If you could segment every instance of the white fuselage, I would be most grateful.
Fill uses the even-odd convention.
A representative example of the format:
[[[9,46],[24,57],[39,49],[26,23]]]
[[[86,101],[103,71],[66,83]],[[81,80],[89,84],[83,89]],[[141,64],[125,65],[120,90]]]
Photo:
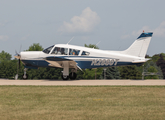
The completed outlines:
[[[44,60],[46,59],[44,58],[51,57],[60,58],[69,60],[74,61],[78,64],[79,67],[83,69],[88,68],[105,67],[122,65],[133,64],[137,62],[138,63],[142,63],[146,61],[145,58],[134,56],[129,55],[121,53],[121,51],[109,51],[96,49],[83,47],[73,45],[63,44],[57,44],[51,49],[49,53],[45,53],[42,51],[29,51],[21,52],[21,59],[25,65],[29,65],[27,64],[28,62],[30,66],[39,67],[45,67],[52,66]],[[52,51],[56,48],[54,47],[64,48],[68,49],[68,53],[66,53],[66,55],[53,54]],[[72,49],[79,50],[79,54],[77,55],[69,55],[69,49]],[[90,54],[87,55],[82,55],[83,51],[84,51]]]

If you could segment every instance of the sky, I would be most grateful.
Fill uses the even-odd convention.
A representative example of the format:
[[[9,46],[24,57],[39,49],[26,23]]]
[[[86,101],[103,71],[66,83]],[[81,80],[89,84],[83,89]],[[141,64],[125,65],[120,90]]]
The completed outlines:
[[[84,44],[97,44],[99,41],[98,48],[105,50],[124,50],[128,48],[138,37],[143,31],[148,32],[153,32],[153,35],[147,54],[151,56],[155,54],[165,53],[165,10],[165,0],[98,0],[34,0],[0,0],[0,52],[3,50],[9,53],[13,56],[15,55],[15,50],[19,52],[27,49],[34,43],[39,43],[44,49],[54,44],[65,44],[69,42],[71,38],[75,37],[69,44],[84,46]]]

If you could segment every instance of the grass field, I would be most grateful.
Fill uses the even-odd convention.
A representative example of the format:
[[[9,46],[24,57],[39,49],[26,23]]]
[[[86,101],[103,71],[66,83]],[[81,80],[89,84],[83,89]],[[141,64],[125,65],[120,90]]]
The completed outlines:
[[[0,86],[0,120],[55,120],[66,119],[70,120],[74,119],[85,120],[99,120],[122,119],[154,119],[152,120],[161,119],[165,119],[165,86],[104,86],[45,86]]]

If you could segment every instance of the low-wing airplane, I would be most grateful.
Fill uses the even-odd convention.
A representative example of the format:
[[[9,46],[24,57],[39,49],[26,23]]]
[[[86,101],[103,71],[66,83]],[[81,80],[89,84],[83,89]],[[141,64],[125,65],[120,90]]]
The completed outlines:
[[[142,64],[148,60],[150,60],[145,58],[146,53],[153,33],[151,32],[147,33],[143,32],[134,42],[129,48],[123,51],[116,51],[102,50],[84,47],[66,44],[59,44],[53,45],[47,48],[42,51],[25,51],[18,54],[18,52],[14,57],[16,58],[23,63],[25,68],[24,71],[23,79],[27,79],[28,76],[27,76],[26,72],[27,68],[49,67],[52,67],[63,68],[62,75],[62,79],[64,80],[73,79],[71,80],[76,79],[77,73],[76,75],[77,69],[83,70],[81,69],[87,69],[103,67],[120,66],[127,65],[131,65]],[[69,69],[71,69],[71,73],[69,73]]]

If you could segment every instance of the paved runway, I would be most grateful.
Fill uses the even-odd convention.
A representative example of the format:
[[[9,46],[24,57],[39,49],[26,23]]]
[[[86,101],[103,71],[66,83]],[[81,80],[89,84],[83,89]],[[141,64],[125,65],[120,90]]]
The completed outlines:
[[[98,85],[125,85],[123,86],[132,85],[165,85],[165,80],[70,80],[66,81],[58,80],[12,80],[4,79],[0,79],[0,85],[47,85],[45,86],[52,85],[59,85],[57,86],[63,85],[61,86],[68,85],[80,86],[87,85],[85,86],[91,85],[89,86]]]

